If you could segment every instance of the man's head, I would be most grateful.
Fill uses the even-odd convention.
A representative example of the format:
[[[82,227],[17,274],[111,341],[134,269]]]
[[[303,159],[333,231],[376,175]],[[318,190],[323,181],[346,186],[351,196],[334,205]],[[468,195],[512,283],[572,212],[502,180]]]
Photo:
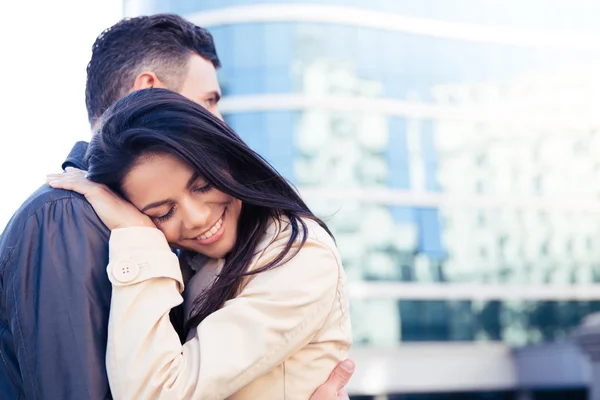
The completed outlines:
[[[160,14],[122,20],[102,33],[96,40],[92,49],[92,57],[87,67],[86,102],[89,121],[92,126],[105,111],[118,100],[133,91],[152,87],[168,89],[179,93],[198,103],[220,118],[217,106],[221,94],[215,71],[220,65],[211,33],[206,30],[191,23],[176,15]]]

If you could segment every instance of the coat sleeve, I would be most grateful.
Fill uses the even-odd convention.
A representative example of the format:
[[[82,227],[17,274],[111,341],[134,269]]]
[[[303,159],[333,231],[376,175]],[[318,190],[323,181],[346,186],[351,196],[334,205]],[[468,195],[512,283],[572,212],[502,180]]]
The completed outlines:
[[[315,240],[308,239],[303,248],[290,260],[278,267],[255,275],[237,297],[226,302],[223,308],[207,317],[198,327],[196,336],[182,346],[168,318],[170,308],[180,303],[182,286],[177,260],[169,254],[166,240],[159,230],[147,228],[130,228],[113,231],[110,244],[110,261],[108,273],[113,285],[107,360],[109,379],[115,399],[224,399],[280,364],[311,341],[323,324],[333,305],[340,278],[338,262],[331,249]],[[264,257],[269,259],[278,254],[281,248],[268,249]],[[325,381],[326,375],[315,387]]]
[[[25,222],[19,226],[19,232],[3,232],[21,237],[10,251],[5,274],[4,294],[8,312],[10,329],[13,335],[25,398],[54,400],[111,399],[105,365],[106,340],[111,290],[110,283],[106,278],[105,269],[108,258],[108,245],[109,231],[100,221],[88,203],[81,197],[65,192],[64,197],[48,201],[32,212]]]

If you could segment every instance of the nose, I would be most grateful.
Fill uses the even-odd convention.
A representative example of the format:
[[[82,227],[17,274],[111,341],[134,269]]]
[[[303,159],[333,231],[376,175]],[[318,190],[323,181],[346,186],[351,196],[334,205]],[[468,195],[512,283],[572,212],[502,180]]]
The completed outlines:
[[[181,202],[182,220],[182,224],[185,229],[191,231],[197,231],[208,226],[206,224],[210,223],[209,218],[211,214],[210,207],[198,200],[188,197]]]

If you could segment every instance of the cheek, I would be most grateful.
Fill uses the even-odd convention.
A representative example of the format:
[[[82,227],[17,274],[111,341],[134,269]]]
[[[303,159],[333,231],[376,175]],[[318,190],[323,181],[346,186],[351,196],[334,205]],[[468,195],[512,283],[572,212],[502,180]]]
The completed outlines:
[[[178,224],[174,221],[169,221],[157,225],[157,227],[165,236],[165,237],[170,244],[175,244],[180,238],[179,230],[177,228]]]
[[[230,213],[231,223],[236,225],[237,226],[239,218],[241,213],[241,209],[242,205],[241,200],[233,199],[232,200],[231,204],[232,206],[230,208],[232,212]]]

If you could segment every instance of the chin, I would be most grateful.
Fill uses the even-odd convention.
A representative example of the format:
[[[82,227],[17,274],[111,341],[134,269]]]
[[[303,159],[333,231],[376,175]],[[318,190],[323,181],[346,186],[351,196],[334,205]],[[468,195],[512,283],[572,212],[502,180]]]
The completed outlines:
[[[219,259],[220,258],[225,258],[231,251],[233,247],[232,245],[229,245],[229,240],[228,243],[215,243],[215,246],[200,248],[195,249],[196,252],[203,254],[211,258]]]
[[[214,258],[216,259],[225,258],[230,251],[231,249],[228,251],[223,250],[219,249],[213,249],[203,252],[201,252],[209,257]]]

